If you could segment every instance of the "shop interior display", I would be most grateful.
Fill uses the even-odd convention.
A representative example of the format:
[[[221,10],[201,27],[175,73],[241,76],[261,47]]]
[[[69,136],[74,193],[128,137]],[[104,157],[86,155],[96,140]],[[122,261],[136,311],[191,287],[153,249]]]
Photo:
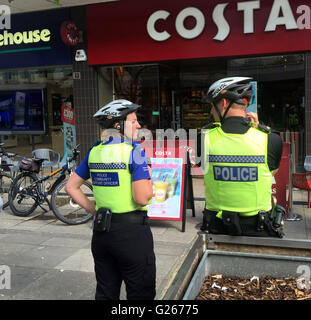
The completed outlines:
[[[183,117],[183,127],[186,129],[196,129],[200,130],[209,123],[213,121],[213,118],[209,111],[208,104],[203,101],[203,98],[206,92],[202,89],[192,90],[189,89],[184,91],[182,103]]]

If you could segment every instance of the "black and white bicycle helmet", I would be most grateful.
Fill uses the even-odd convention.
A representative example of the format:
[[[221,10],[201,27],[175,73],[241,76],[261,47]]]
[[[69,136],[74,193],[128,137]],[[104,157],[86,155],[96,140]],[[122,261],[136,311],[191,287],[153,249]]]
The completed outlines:
[[[209,89],[206,96],[208,102],[215,102],[223,98],[226,98],[231,101],[235,103],[244,105],[247,103],[242,98],[249,100],[252,95],[252,87],[250,82],[253,78],[245,77],[230,77],[228,78],[224,78],[217,81],[212,84]]]
[[[105,129],[112,128],[114,123],[120,121],[122,122],[126,119],[127,115],[133,112],[137,111],[137,110],[140,106],[129,101],[124,99],[118,99],[120,100],[116,100],[112,101],[98,110],[93,116],[98,122],[102,129]]]
[[[220,118],[221,122],[222,122],[230,108],[233,103],[245,105],[249,102],[251,98],[253,93],[252,86],[249,82],[253,79],[249,77],[227,77],[229,78],[224,78],[217,81],[212,84],[208,90],[207,94],[204,98],[205,101],[213,104]],[[230,103],[224,115],[222,117],[215,103],[223,98],[229,99]]]

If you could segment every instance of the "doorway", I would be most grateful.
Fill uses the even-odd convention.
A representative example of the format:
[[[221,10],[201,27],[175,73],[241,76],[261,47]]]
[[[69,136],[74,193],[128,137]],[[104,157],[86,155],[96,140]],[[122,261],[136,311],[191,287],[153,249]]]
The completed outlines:
[[[113,95],[114,99],[125,99],[142,106],[137,113],[140,124],[146,127],[155,134],[155,129],[160,128],[165,130],[170,128],[175,130],[181,127],[181,112],[179,91],[179,72],[175,65],[152,64],[148,65],[125,66],[113,67]]]

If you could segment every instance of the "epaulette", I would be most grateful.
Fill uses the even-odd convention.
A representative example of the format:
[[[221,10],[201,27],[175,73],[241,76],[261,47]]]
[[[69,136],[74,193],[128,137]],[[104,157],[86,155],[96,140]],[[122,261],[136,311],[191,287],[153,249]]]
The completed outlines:
[[[280,131],[272,129],[271,128],[271,133],[272,133],[276,134],[280,136]]]
[[[131,145],[133,148],[134,149],[142,149],[141,144],[141,143],[134,141],[129,141],[125,140],[126,143],[131,144]]]
[[[104,141],[99,140],[95,142],[92,147],[98,146],[99,144],[103,142]]]
[[[245,119],[243,123],[247,126],[256,128],[261,131],[269,134],[270,132],[271,134],[271,128],[267,126],[260,123],[257,123],[259,124],[253,122],[248,119]]]
[[[210,123],[202,127],[202,130],[207,130],[212,129],[218,127],[222,126],[221,125],[221,123],[219,122],[213,122],[211,123]]]
[[[270,127],[259,123],[257,127],[257,129],[264,132],[269,134],[270,132],[271,134],[271,129]]]
[[[131,142],[134,147],[141,147],[141,143],[134,141]]]

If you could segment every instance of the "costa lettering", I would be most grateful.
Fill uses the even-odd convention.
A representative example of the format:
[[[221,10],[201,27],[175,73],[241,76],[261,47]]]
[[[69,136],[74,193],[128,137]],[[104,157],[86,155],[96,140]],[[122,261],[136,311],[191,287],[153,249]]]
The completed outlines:
[[[264,31],[267,32],[275,31],[278,26],[285,26],[286,30],[299,29],[310,29],[310,7],[306,5],[297,6],[296,13],[301,14],[296,21],[292,9],[288,0],[274,0],[266,24]],[[185,39],[196,39],[204,30],[210,22],[206,22],[204,12],[197,8],[193,7],[187,7],[179,12],[175,18],[175,29],[178,35]],[[156,41],[167,41],[172,35],[166,30],[158,31],[156,25],[159,20],[164,20],[171,24],[174,17],[170,18],[171,12],[164,10],[158,10],[150,15],[147,22],[147,31],[149,36]],[[249,34],[254,33],[254,18],[257,11],[261,9],[261,4],[260,0],[248,1],[238,2],[236,6],[236,10],[242,13],[243,29],[243,34]],[[214,40],[223,41],[230,35],[230,24],[225,15],[225,10],[231,6],[235,6],[235,4],[229,3],[222,3],[215,6],[212,13],[212,19],[218,30],[217,34],[213,38]],[[184,22],[189,17],[194,18],[195,22],[194,26],[190,29],[185,27]]]
[[[20,32],[11,33],[6,30],[1,33],[0,34],[0,46],[17,45],[24,43],[25,44],[32,43],[36,43],[41,41],[45,42],[49,42],[51,37],[51,33],[49,29],[44,29],[42,30],[36,30]]]

